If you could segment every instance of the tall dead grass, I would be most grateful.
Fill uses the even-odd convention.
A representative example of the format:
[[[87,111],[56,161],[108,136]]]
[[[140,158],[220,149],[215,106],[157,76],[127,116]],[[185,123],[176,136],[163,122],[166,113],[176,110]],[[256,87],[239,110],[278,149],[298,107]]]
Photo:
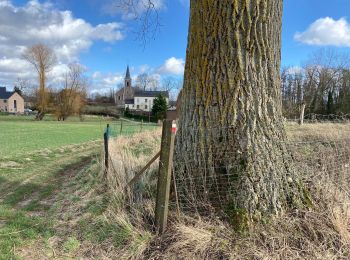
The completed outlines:
[[[109,150],[111,160],[109,170],[106,176],[106,183],[111,203],[107,211],[107,218],[112,221],[125,230],[126,243],[124,247],[118,252],[117,259],[140,259],[147,248],[153,236],[152,232],[154,224],[153,221],[155,200],[152,192],[155,188],[156,182],[155,173],[158,166],[158,162],[153,163],[148,170],[143,176],[141,180],[136,183],[132,187],[126,188],[127,185],[137,172],[141,170],[148,162],[160,149],[160,131],[145,132],[130,136],[122,136],[115,139],[111,139]]]
[[[349,188],[350,180],[350,143],[348,139],[350,131],[350,125],[334,124],[315,124],[302,126],[288,125],[287,130],[295,160],[295,167],[301,174],[313,204],[309,208],[291,211],[272,219],[267,219],[243,233],[236,233],[230,225],[219,218],[207,218],[196,215],[186,215],[182,213],[180,218],[171,217],[168,231],[161,237],[153,236],[154,196],[156,181],[155,174],[158,164],[153,164],[147,175],[133,188],[125,192],[124,187],[138,169],[142,168],[159,149],[160,132],[135,135],[131,138],[120,137],[112,142],[111,149],[112,162],[113,166],[107,176],[107,185],[114,202],[108,212],[111,219],[119,224],[129,228],[131,236],[124,248],[116,258],[123,259],[350,259],[350,192]]]

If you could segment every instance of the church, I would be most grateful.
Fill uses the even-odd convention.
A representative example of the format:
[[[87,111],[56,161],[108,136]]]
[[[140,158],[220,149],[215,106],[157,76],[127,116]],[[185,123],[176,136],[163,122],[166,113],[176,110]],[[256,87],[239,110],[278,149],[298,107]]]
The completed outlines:
[[[124,81],[124,87],[117,91],[115,95],[115,102],[118,109],[124,109],[129,108],[130,111],[139,112],[151,112],[152,110],[154,99],[160,95],[164,96],[169,104],[169,91],[145,91],[137,87],[133,87],[129,66],[127,66],[126,74]]]

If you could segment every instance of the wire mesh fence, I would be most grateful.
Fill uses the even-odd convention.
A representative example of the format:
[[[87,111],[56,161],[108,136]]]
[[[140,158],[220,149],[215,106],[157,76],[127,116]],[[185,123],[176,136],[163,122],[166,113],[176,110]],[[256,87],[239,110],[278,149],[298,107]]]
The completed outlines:
[[[289,177],[285,172],[293,172],[297,174],[308,195],[311,204],[317,205],[326,201],[334,208],[344,211],[349,210],[350,194],[349,186],[350,178],[350,124],[307,124],[300,126],[294,125],[287,125],[288,140],[283,142],[279,140],[265,140],[266,153],[254,152],[251,158],[258,161],[252,172],[259,172],[264,164],[269,170],[265,170],[263,176],[250,176],[247,180],[252,183],[268,183],[271,178],[285,178],[279,183],[288,185]],[[272,186],[261,188],[257,185],[250,185],[240,182],[242,172],[246,170],[245,162],[239,157],[238,146],[233,144],[222,149],[221,142],[230,142],[230,129],[211,128],[204,131],[192,129],[189,139],[182,149],[176,148],[174,165],[172,173],[173,178],[171,182],[170,207],[186,213],[193,213],[208,216],[217,217],[226,215],[228,207],[234,198],[243,194],[237,193],[238,185],[243,185],[247,188],[254,187],[257,194],[264,196],[279,191],[293,192],[284,187]],[[144,132],[140,132],[140,125],[136,124],[130,132],[113,140],[110,148],[111,166],[107,177],[109,186],[113,194],[135,217],[144,218],[153,225],[153,221],[157,187],[157,179],[159,163],[157,159],[135,184],[126,189],[127,185],[160,149],[160,127],[151,126]],[[176,154],[185,151],[189,154],[184,160],[179,161]],[[218,142],[214,142],[218,132],[228,133],[227,137],[220,137]],[[199,144],[200,149],[192,152],[190,147]],[[198,172],[182,171],[187,168],[191,169],[196,168]],[[251,142],[252,147],[259,146],[259,142]],[[118,129],[121,124],[112,125],[112,129]],[[153,128],[159,130],[154,133]],[[247,197],[247,200],[255,200]]]
[[[127,136],[131,136],[138,133],[149,131],[154,131],[160,128],[161,126],[157,124],[139,121],[140,122],[132,121],[126,121],[122,120],[120,121],[116,121],[109,124],[110,128],[110,134],[109,132],[110,137]]]
[[[243,196],[236,191],[244,187],[252,189],[261,196],[282,190],[289,192],[287,188],[281,187],[260,187],[260,183],[269,183],[270,178],[287,178],[276,183],[288,184],[289,172],[297,173],[302,184],[311,193],[309,197],[311,201],[314,195],[320,196],[326,192],[334,197],[341,191],[346,195],[350,194],[349,186],[350,180],[350,125],[346,125],[339,134],[337,124],[320,127],[318,132],[304,131],[292,136],[288,141],[270,140],[271,149],[261,155],[251,156],[251,171],[261,171],[261,160],[264,161],[267,170],[263,171],[261,176],[250,175],[242,181],[241,175],[247,173],[246,162],[243,161],[233,146],[231,150],[218,147],[220,142],[205,141],[200,146],[200,155],[195,155],[182,162],[182,166],[175,165],[173,170],[176,182],[177,197],[173,197],[172,207],[179,205],[182,211],[193,212],[209,215],[226,214],[237,196]],[[208,140],[213,140],[210,136],[212,131],[218,132],[222,130],[213,128],[205,131]],[[202,134],[195,131],[193,135],[193,142]],[[247,200],[255,200],[248,197],[250,193],[246,192]],[[187,142],[188,147],[195,144]],[[329,200],[333,202],[337,200],[333,198]],[[256,144],[252,143],[253,151]],[[259,197],[255,201],[259,204]]]
[[[329,122],[334,123],[349,123],[350,121],[350,114],[327,114],[329,115],[311,113],[304,116],[304,123],[325,123]],[[297,117],[293,118],[294,119],[290,118],[286,120],[289,122],[299,122],[299,118],[295,118]]]

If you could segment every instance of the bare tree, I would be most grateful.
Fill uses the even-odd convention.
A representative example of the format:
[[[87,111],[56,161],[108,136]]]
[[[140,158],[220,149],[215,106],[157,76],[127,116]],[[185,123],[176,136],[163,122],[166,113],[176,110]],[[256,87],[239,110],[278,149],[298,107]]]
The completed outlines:
[[[63,88],[56,94],[55,105],[55,113],[59,121],[68,119],[66,118],[75,113],[76,114],[80,114],[85,100],[86,94],[87,82],[83,75],[84,70],[82,66],[78,64],[69,64],[69,70],[65,76]]]
[[[154,39],[160,27],[160,21],[158,11],[162,1],[154,0],[112,0],[109,6],[109,12],[120,13],[129,17],[137,21],[139,25],[139,29],[135,32],[138,40],[142,42],[144,47],[150,39]]]
[[[115,89],[114,88],[110,88],[109,93],[109,97],[110,103],[115,103],[116,102],[115,98],[116,100]]]
[[[159,79],[153,75],[150,75],[146,73],[144,73],[137,76],[136,82],[139,88],[143,89],[144,91],[148,89],[151,90],[156,90],[159,88],[160,82],[159,84]]]
[[[21,78],[17,78],[16,82],[15,83],[15,87],[19,89],[22,94],[25,95],[29,94],[32,87],[29,80],[27,79]]]
[[[175,101],[176,101],[178,95],[181,88],[182,88],[183,82],[181,79],[173,78],[175,77],[168,76],[162,80],[162,90],[167,91],[169,92],[170,100]]]
[[[149,78],[149,86],[150,90],[155,91],[159,90],[160,86],[160,79],[155,75],[151,75]]]
[[[138,75],[136,80],[136,84],[137,84],[139,88],[143,89],[145,91],[149,85],[150,83],[150,78],[148,74],[147,73],[143,73],[139,75]]]
[[[57,61],[54,51],[45,45],[41,44],[37,44],[26,49],[22,56],[25,59],[34,66],[38,74],[39,87],[36,92],[37,102],[36,106],[38,111],[37,118],[38,120],[42,120],[47,110],[48,104],[49,95],[46,86],[46,81],[48,72],[53,68]]]

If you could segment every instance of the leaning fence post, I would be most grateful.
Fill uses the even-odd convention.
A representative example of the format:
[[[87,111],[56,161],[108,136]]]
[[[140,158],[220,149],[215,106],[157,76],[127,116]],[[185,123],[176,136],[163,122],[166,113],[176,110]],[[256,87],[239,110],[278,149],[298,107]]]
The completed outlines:
[[[170,188],[171,176],[172,164],[174,149],[174,144],[176,129],[176,124],[173,124],[173,120],[164,120],[163,125],[161,145],[161,149],[159,167],[157,189],[157,197],[156,204],[155,219],[157,231],[160,234],[164,232],[166,228],[167,224],[168,211]]]
[[[120,135],[122,135],[123,125],[123,120],[121,120],[120,131]]]
[[[109,163],[108,141],[110,132],[109,125],[108,123],[107,126],[107,127],[104,133],[104,142],[105,158],[105,169],[106,173],[108,171]]]

